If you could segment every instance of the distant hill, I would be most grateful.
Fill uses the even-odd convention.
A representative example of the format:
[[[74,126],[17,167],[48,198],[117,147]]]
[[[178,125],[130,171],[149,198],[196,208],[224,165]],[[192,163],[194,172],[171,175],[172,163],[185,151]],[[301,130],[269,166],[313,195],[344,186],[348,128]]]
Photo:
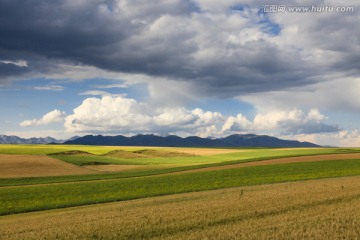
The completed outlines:
[[[302,142],[291,140],[283,140],[265,135],[243,134],[236,134],[223,138],[217,138],[213,139],[207,138],[202,138],[194,136],[183,138],[178,136],[172,135],[164,137],[153,135],[138,135],[130,137],[126,137],[121,135],[115,136],[108,136],[96,135],[98,136],[89,135],[72,140],[65,141],[65,144],[94,145],[124,146],[153,146],[176,147],[321,147],[318,145],[307,142]]]
[[[28,139],[22,138],[15,136],[0,135],[0,144],[41,144],[58,143],[62,143],[65,141],[63,140],[58,140],[50,137],[42,138],[30,138]]]

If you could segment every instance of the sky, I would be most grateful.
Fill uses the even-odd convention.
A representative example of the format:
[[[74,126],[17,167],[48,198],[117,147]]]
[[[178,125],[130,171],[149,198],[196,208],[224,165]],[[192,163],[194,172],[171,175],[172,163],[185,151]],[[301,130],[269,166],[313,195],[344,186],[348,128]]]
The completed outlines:
[[[211,137],[222,137],[232,134],[262,134],[325,145],[349,147],[360,146],[360,1],[323,0],[316,1],[300,0],[241,1],[233,0],[98,0],[94,1],[78,0],[36,0],[32,1],[0,0],[0,134],[24,137],[44,137],[49,136],[60,139],[91,134],[114,135],[128,135],[145,134]]]

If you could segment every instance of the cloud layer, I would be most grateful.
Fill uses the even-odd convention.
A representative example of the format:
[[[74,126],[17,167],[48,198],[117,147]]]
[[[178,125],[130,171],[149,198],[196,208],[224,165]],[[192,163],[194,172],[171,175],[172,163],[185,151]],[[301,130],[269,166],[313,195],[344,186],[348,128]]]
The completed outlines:
[[[340,16],[336,13],[310,14],[303,13],[263,14],[259,13],[263,2],[245,1],[241,4],[237,1],[221,1],[199,0],[189,1],[175,0],[167,1],[163,0],[149,1],[144,0],[52,1],[38,0],[34,2],[14,0],[0,2],[0,53],[2,57],[0,67],[4,76],[22,75],[28,73],[39,73],[52,75],[60,70],[62,64],[78,64],[115,72],[137,74],[191,83],[198,94],[222,97],[238,96],[247,93],[264,92],[291,88],[328,80],[330,74],[358,76],[360,67],[359,51],[360,41],[354,32],[359,32],[359,15],[355,12]],[[4,61],[16,63],[21,60],[27,62],[26,66],[4,63]],[[289,5],[302,4],[302,1],[287,1]],[[319,5],[332,3],[327,0],[313,3]],[[358,2],[352,1],[353,6],[359,6]],[[326,41],[322,40],[326,36]]]
[[[240,113],[235,116],[226,116],[219,112],[205,111],[199,108],[191,109],[187,109],[183,107],[165,107],[153,105],[128,98],[120,96],[104,96],[101,98],[88,98],[83,101],[81,105],[74,109],[72,114],[65,116],[65,113],[58,110],[54,110],[48,113],[39,119],[27,120],[20,123],[20,126],[37,126],[50,124],[64,120],[64,127],[67,132],[76,133],[93,133],[126,134],[149,133],[161,134],[196,135],[205,137],[212,136],[221,136],[236,133],[254,133],[268,132],[274,134],[280,130],[285,135],[291,135],[340,132],[340,127],[326,123],[326,117],[320,113],[317,109],[313,109],[306,113],[297,109],[290,111],[273,111],[262,114],[257,114],[251,121]]]

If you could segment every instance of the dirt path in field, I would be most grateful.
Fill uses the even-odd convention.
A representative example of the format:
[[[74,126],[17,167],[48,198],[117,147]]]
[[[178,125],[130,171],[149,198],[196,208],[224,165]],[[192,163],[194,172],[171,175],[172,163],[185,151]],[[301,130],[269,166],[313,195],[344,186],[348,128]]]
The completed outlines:
[[[192,172],[197,172],[217,170],[237,168],[243,167],[256,166],[270,165],[286,163],[312,162],[321,161],[337,160],[360,159],[360,153],[353,153],[349,154],[331,154],[321,155],[307,156],[291,157],[281,158],[266,160],[250,162],[239,163],[235,164],[221,166],[217,166],[198,169],[188,170],[180,172],[172,173],[168,173],[171,174],[178,174]]]
[[[93,174],[98,172],[93,170],[74,165],[47,156],[37,155],[12,155],[0,154],[0,178],[14,178],[29,177],[52,176],[70,175],[85,174]]]

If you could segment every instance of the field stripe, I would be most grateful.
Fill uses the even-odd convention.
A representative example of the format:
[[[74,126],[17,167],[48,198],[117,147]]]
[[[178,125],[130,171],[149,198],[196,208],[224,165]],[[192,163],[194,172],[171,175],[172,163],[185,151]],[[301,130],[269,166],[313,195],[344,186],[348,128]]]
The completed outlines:
[[[226,165],[219,166],[207,167],[197,169],[185,170],[180,172],[172,173],[167,174],[179,174],[187,172],[194,172],[209,171],[227,169],[246,167],[253,166],[260,166],[278,164],[294,163],[307,162],[331,161],[334,160],[341,160],[360,159],[360,153],[354,153],[352,154],[332,154],[314,155],[308,156],[286,157],[278,158],[263,160],[253,161],[249,161]]]
[[[127,200],[179,193],[210,190],[214,189],[282,182],[347,176],[360,175],[360,160],[334,160],[331,161],[281,164],[228,169],[193,173],[186,173],[179,175],[174,175],[156,176],[144,178],[135,178],[90,182],[76,183],[57,185],[5,188],[0,188],[0,215],[25,212],[68,207],[92,204]]]
[[[0,179],[0,188],[11,188],[21,186],[27,187],[28,186],[44,186],[52,184],[57,185],[62,184],[82,182],[92,182],[113,180],[118,179],[144,177],[149,177],[161,175],[170,175],[197,172],[209,171],[227,169],[238,168],[252,166],[257,166],[277,164],[320,161],[355,159],[360,159],[360,153],[353,153],[349,154],[343,153],[339,154],[323,154],[307,156],[307,155],[290,157],[286,156],[278,157],[268,157],[234,161],[218,163],[189,166],[171,168],[165,169],[144,171],[142,174],[141,172],[135,173],[120,173],[80,176],[67,176],[61,177],[45,178],[11,179]]]

